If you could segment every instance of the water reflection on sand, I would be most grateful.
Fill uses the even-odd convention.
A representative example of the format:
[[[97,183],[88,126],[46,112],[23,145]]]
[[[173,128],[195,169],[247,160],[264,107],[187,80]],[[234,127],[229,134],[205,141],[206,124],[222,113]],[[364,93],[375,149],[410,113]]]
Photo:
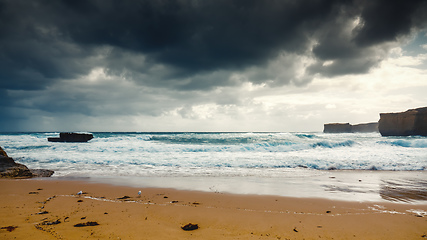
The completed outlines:
[[[291,197],[314,198],[322,198],[349,201],[377,202],[386,201],[417,204],[427,204],[427,171],[383,171],[343,170],[323,171],[308,169],[290,169],[279,173],[275,172],[271,177],[267,176],[260,177],[250,176],[218,177],[207,176],[189,177],[164,176],[160,177],[154,176],[146,177],[124,176],[93,176],[81,180],[136,187],[174,188],[180,190],[188,190],[223,193],[273,195]]]
[[[405,202],[422,201],[427,201],[427,179],[413,178],[406,178],[402,179],[390,179],[382,180],[381,187],[379,193],[382,198],[389,201]]]

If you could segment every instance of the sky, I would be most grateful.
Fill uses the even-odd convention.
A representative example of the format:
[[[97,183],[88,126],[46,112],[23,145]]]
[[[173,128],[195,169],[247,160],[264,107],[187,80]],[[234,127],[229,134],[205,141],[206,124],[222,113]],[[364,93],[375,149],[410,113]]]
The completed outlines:
[[[145,132],[168,131],[251,131],[297,132],[322,131],[324,123],[337,122],[361,123],[378,121],[381,112],[399,112],[427,105],[427,1],[419,0],[397,1],[354,0],[324,1],[312,0],[173,0],[0,0],[0,132],[29,131],[132,131]]]

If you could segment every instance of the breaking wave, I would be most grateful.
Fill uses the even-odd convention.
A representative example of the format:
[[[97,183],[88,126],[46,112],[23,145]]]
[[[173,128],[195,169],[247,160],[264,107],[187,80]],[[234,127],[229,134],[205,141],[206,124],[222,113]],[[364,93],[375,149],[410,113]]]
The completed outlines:
[[[377,143],[388,145],[401,147],[410,148],[427,148],[427,139],[416,139],[410,140],[401,139],[397,140],[381,141],[380,141]]]
[[[302,168],[320,170],[385,170],[402,171],[427,169],[427,137],[417,137],[384,138],[377,134],[334,134],[312,133],[94,133],[95,138],[87,143],[55,143],[47,142],[47,137],[54,136],[58,133],[18,133],[16,134],[0,134],[0,144],[8,153],[12,157],[32,168],[41,168],[54,169],[57,175],[82,174],[134,176],[220,176],[229,175],[233,176],[274,175],[285,169]]]

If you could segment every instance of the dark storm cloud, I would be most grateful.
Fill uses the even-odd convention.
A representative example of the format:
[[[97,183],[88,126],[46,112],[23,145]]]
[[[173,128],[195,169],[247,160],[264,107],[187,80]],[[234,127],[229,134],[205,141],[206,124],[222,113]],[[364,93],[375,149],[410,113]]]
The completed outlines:
[[[426,23],[427,17],[427,2],[423,0],[397,1],[378,0],[376,1],[364,1],[361,11],[361,24],[355,31],[355,38],[354,40],[358,45],[363,46],[371,45],[381,43],[388,41],[395,41],[398,37],[409,34],[414,27],[427,27]]]
[[[312,73],[323,73],[330,75],[365,72],[378,61],[367,48],[387,42],[394,41],[400,36],[407,34],[415,27],[422,27],[426,22],[426,1],[276,1],[230,0],[200,1],[195,0],[131,1],[98,0],[84,1],[2,0],[0,4],[0,30],[2,34],[0,41],[1,56],[0,61],[0,87],[8,89],[32,89],[43,88],[57,79],[73,78],[87,73],[95,66],[108,67],[112,73],[121,71],[125,68],[138,74],[150,74],[150,64],[161,64],[169,68],[158,77],[153,74],[141,80],[152,78],[158,81],[176,79],[186,79],[195,85],[183,84],[190,89],[228,84],[224,82],[198,82],[188,78],[218,70],[242,70],[251,66],[261,66],[282,53],[308,54],[311,41],[318,41],[312,52],[320,60],[341,60],[348,64],[359,64],[358,66],[341,68],[340,63],[335,70],[321,68],[317,62],[311,69]],[[116,63],[125,61],[121,51],[146,57],[145,66],[135,63],[124,66]],[[101,60],[94,58],[99,47],[109,46],[120,54],[105,55]],[[356,17],[360,17],[360,23],[349,38],[345,33]],[[255,78],[255,83],[264,80]]]
[[[365,73],[378,64],[385,58],[390,47],[389,43],[396,43],[400,38],[404,37],[414,31],[427,27],[427,5],[425,1],[386,1],[380,0],[378,1],[355,1],[352,8],[347,8],[331,22],[323,26],[320,30],[316,32],[315,37],[318,43],[313,49],[313,53],[319,61],[308,68],[309,72],[313,74],[319,73],[325,76],[335,76],[349,74]],[[322,61],[334,61],[324,67]],[[353,27],[352,25],[357,18],[358,24]]]
[[[61,32],[50,26],[45,23],[45,14],[49,14],[49,9],[37,10],[39,2],[11,1],[0,1],[0,31],[1,35],[0,40],[0,88],[9,89],[40,89],[45,87],[55,81],[62,78],[71,78],[81,73],[86,73],[91,66],[86,66],[81,64],[90,54],[90,49],[83,50],[84,47],[77,47],[61,37]]]
[[[260,64],[277,54],[277,50],[284,49],[291,51],[304,51],[307,44],[307,35],[301,28],[304,23],[315,25],[318,19],[330,14],[333,3],[312,2],[311,4],[280,1],[236,1],[220,0],[218,1],[141,1],[137,4],[133,1],[123,3],[102,1],[98,2],[86,3],[84,7],[71,4],[64,4],[67,10],[64,16],[74,20],[65,22],[61,27],[67,30],[67,35],[74,41],[79,43],[96,45],[105,44],[147,54],[156,61],[192,71],[211,70],[221,68],[239,68],[255,64]],[[82,13],[86,15],[92,15],[88,20],[81,17]]]

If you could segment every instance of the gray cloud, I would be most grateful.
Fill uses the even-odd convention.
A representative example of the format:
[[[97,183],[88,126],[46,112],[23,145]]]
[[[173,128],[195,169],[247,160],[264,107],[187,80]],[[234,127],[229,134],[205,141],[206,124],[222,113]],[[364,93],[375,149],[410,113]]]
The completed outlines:
[[[396,41],[400,37],[408,34],[415,28],[422,28],[426,27],[427,13],[427,3],[422,0],[400,1],[393,1],[380,0],[376,1],[363,1],[361,5],[361,18],[362,20],[359,25],[355,30],[355,36],[354,41],[360,46],[368,46],[378,44],[389,41]]]
[[[305,85],[316,75],[331,77],[349,74],[365,73],[385,59],[390,48],[407,36],[427,26],[427,3],[421,0],[405,1],[366,1],[362,0],[334,1],[317,1],[313,0],[291,1],[223,0],[166,0],[162,1],[146,0],[90,0],[86,1],[0,0],[0,106],[8,111],[36,109],[47,113],[72,112],[89,116],[110,113],[126,114],[126,111],[143,112],[150,115],[159,115],[176,107],[173,100],[190,107],[193,100],[202,101],[201,96],[206,96],[206,102],[228,103],[239,102],[236,96],[211,96],[218,87],[238,87],[243,83],[266,84],[271,87],[290,84]],[[81,85],[94,69],[101,69],[111,80],[107,83],[91,86]],[[135,83],[141,92],[110,94],[115,90],[119,91],[120,79]],[[141,103],[148,103],[141,110]],[[127,108],[119,107],[126,102]],[[131,104],[134,99],[140,103]],[[143,98],[137,94],[145,94]]]

